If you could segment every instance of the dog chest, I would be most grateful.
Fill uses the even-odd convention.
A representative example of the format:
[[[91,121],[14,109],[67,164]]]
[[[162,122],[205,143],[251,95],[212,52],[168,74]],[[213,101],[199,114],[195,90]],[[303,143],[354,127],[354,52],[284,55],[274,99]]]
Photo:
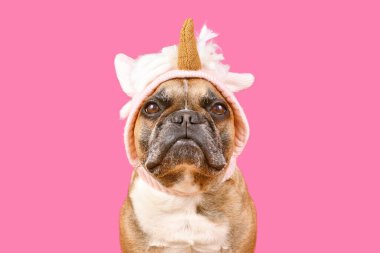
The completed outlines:
[[[197,213],[196,209],[202,197],[182,197],[170,195],[153,189],[137,177],[133,188],[130,193],[131,199],[136,217],[141,228],[148,237],[149,247],[158,247],[166,249],[162,252],[177,252],[172,250],[178,249],[178,253],[193,249],[197,252],[221,252],[221,249],[227,249],[229,227],[227,222],[215,223],[211,222],[208,218]]]

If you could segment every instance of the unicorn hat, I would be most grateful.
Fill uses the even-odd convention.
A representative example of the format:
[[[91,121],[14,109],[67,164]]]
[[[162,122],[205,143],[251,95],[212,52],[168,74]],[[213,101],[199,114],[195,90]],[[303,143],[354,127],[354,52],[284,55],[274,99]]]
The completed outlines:
[[[235,120],[235,141],[233,154],[225,170],[224,180],[226,180],[232,175],[236,165],[236,158],[241,153],[245,146],[249,136],[249,126],[244,112],[233,93],[250,87],[254,81],[254,76],[249,73],[234,73],[229,71],[229,66],[221,62],[224,58],[222,54],[217,52],[218,46],[210,40],[219,36],[204,25],[197,39],[194,37],[194,27],[192,19],[186,19],[181,30],[179,44],[165,47],[159,53],[146,54],[134,59],[122,53],[116,55],[115,60],[115,66],[117,77],[123,90],[132,99],[124,105],[120,111],[120,115],[121,119],[126,119],[126,123],[124,133],[124,139],[127,156],[131,165],[137,168],[138,173],[144,177],[149,183],[163,190],[164,187],[159,185],[145,168],[141,167],[138,161],[134,141],[134,125],[144,100],[153,93],[160,84],[170,79],[177,78],[202,78],[211,82],[219,91],[224,97],[231,107],[233,111]]]

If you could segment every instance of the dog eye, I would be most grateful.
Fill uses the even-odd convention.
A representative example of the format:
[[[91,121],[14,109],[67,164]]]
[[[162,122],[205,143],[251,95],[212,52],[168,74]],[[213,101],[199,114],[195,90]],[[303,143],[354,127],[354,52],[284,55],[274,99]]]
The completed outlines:
[[[145,109],[144,109],[147,114],[154,114],[160,111],[161,110],[158,104],[154,102],[149,102],[145,107]]]
[[[227,108],[222,104],[221,103],[217,103],[213,105],[210,110],[211,112],[217,115],[222,115],[226,113],[227,112]]]

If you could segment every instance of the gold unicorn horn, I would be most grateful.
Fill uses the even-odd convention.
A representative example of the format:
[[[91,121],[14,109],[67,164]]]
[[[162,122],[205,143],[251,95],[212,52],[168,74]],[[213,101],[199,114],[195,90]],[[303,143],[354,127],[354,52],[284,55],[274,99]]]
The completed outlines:
[[[197,49],[196,39],[194,35],[194,28],[193,19],[189,18],[185,20],[185,21],[181,30],[180,37],[180,41],[178,47],[178,58],[177,65],[178,69],[183,70],[197,70],[201,69],[201,64]]]

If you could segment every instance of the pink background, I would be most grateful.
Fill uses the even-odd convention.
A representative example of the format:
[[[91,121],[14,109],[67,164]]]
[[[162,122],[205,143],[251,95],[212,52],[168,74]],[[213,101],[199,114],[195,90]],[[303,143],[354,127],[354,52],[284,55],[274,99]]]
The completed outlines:
[[[196,1],[187,4],[182,1],[134,1],[69,1],[1,1],[0,6],[0,86],[0,253],[39,252],[119,252],[118,229],[119,209],[126,194],[131,170],[125,155],[122,136],[124,122],[119,120],[118,111],[127,100],[116,79],[113,62],[116,53],[123,52],[135,57],[177,42],[179,30],[185,18],[193,16],[198,31],[204,22],[211,28],[221,34],[217,41],[233,71],[250,72],[255,74],[257,81],[251,89],[237,94],[251,123],[252,133],[248,146],[239,160],[258,210],[258,232],[257,253],[284,252],[300,253],[327,252],[380,252],[380,176],[380,88],[380,46],[379,30],[380,18],[378,1],[333,1],[329,0],[309,1],[300,0],[280,1],[220,1],[216,4]]]

